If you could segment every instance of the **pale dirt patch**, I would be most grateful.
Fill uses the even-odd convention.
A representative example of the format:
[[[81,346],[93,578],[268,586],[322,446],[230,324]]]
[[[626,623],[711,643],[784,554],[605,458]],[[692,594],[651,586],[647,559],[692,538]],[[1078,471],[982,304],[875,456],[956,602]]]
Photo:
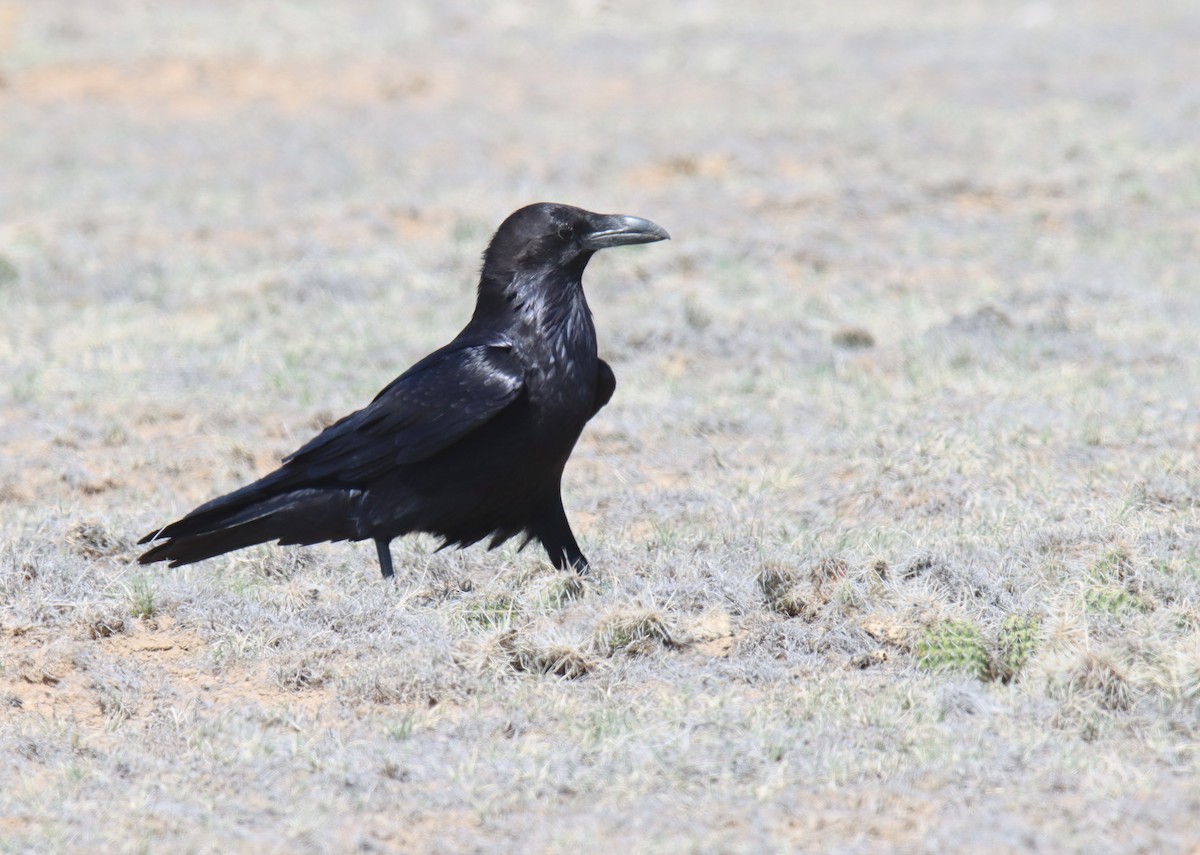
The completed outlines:
[[[6,640],[4,656],[11,663],[0,677],[0,685],[8,696],[16,700],[6,712],[13,718],[28,714],[77,722],[90,730],[97,731],[103,728],[104,717],[94,695],[90,679],[76,669],[69,656],[62,649],[46,651],[44,640],[31,639],[27,635],[18,637],[29,641]]]
[[[681,641],[703,656],[727,657],[737,642],[739,635],[735,630],[730,615],[724,609],[709,609],[684,625]]]
[[[157,692],[178,708],[200,703],[210,715],[219,716],[252,704],[264,709],[281,708],[316,715],[336,702],[336,693],[331,685],[295,690],[274,686],[268,664],[227,664],[213,669],[209,655],[211,643],[196,632],[176,626],[168,616],[146,620],[126,620],[123,631],[100,639],[70,643],[35,632],[7,636],[0,653],[9,664],[0,675],[0,693],[16,700],[8,709],[11,723],[19,723],[25,716],[71,722],[89,736],[102,736],[114,729],[103,702],[105,665],[118,665],[155,678]],[[121,719],[123,726],[138,727],[154,710],[153,699],[147,699]]]
[[[34,103],[55,104],[84,100],[140,110],[163,110],[181,119],[200,120],[265,103],[294,114],[321,103],[366,104],[398,100],[415,105],[428,105],[451,96],[458,86],[453,79],[403,73],[399,67],[379,63],[297,64],[276,65],[257,61],[218,60],[194,61],[165,58],[121,66],[107,62],[78,62],[33,69],[10,80],[10,92],[0,94],[0,99],[17,98]]]

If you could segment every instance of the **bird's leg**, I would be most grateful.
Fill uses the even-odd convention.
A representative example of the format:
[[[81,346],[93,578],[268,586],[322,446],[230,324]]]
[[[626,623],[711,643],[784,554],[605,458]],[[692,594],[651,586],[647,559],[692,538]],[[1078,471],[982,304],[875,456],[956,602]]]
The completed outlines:
[[[573,570],[580,575],[585,575],[589,568],[588,561],[581,551],[571,530],[560,501],[544,513],[534,528],[533,533],[546,549],[548,556],[558,569],[564,571]]]
[[[391,553],[390,552],[390,541],[377,538],[375,541],[382,574],[385,579],[393,577],[394,573]]]
[[[574,556],[566,555],[567,566],[559,565],[559,570],[566,570],[570,569],[574,570],[577,575],[582,576],[589,574],[590,567],[586,557],[576,548]]]
[[[568,528],[566,535],[567,541],[553,546],[544,539],[542,541],[551,560],[559,571],[573,571],[580,576],[585,575],[589,572],[589,563],[579,548]]]

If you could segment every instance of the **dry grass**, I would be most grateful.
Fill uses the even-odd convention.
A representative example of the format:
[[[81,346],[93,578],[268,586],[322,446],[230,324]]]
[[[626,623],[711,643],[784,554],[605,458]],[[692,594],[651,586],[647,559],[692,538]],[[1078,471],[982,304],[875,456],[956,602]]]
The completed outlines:
[[[683,4],[499,4],[480,20],[454,4],[404,11],[374,4],[88,4],[0,0],[0,769],[0,851],[878,851],[1196,851],[1200,806],[1200,155],[1195,144],[1197,11],[1165,0],[1128,16],[1124,4],[878,4],[872,8]],[[652,217],[673,232],[672,243],[595,259],[586,284],[618,393],[587,431],[567,471],[566,502],[596,573],[582,581],[554,572],[534,550],[432,554],[427,537],[396,542],[397,583],[382,583],[369,545],[255,549],[176,571],[132,564],[137,534],[257,474],[455,332],[469,314],[479,250],[503,214],[538,198]]]

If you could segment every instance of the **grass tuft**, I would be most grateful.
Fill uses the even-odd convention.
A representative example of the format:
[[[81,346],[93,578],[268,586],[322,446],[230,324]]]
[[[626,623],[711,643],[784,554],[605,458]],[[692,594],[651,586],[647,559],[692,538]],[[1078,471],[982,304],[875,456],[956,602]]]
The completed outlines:
[[[149,576],[142,574],[136,574],[130,580],[125,589],[129,613],[136,619],[149,619],[157,615],[159,610],[156,601],[156,593],[153,581]]]
[[[593,632],[593,648],[603,655],[610,656],[622,652],[636,655],[647,653],[656,648],[674,646],[675,642],[664,615],[660,611],[645,609],[635,609],[626,611],[619,611],[601,619],[596,625]]]
[[[767,605],[773,610],[788,617],[804,617],[808,619],[814,619],[818,610],[803,596],[798,570],[779,563],[770,563],[762,566],[757,575],[758,584],[766,600]]]
[[[486,630],[502,630],[510,628],[520,611],[517,601],[512,595],[505,593],[495,593],[471,598],[461,605],[459,611],[461,618],[468,626]]]
[[[1076,666],[1068,671],[1062,684],[1066,699],[1074,703],[1091,702],[1101,709],[1111,712],[1119,712],[1129,710],[1134,700],[1134,690],[1126,673],[1109,657],[1093,652],[1087,652],[1080,659]]]
[[[557,572],[556,576],[547,583],[542,594],[542,601],[546,608],[558,609],[578,600],[584,596],[586,589],[586,583],[577,574]]]
[[[277,685],[288,691],[304,691],[314,689],[324,685],[332,678],[333,672],[326,655],[305,653],[294,657],[285,657],[283,661],[276,664],[271,668],[271,676]]]
[[[130,541],[115,534],[103,523],[92,520],[76,522],[67,533],[66,538],[71,547],[79,554],[90,559],[95,559],[119,555],[130,549]]]
[[[508,645],[511,665],[517,671],[562,677],[568,679],[577,679],[590,673],[595,668],[595,660],[587,651],[579,646],[559,641],[545,641],[520,637],[511,640]]]
[[[124,614],[120,613],[117,608],[96,606],[84,610],[77,616],[77,625],[82,628],[84,635],[91,640],[107,638],[126,632],[127,626]]]

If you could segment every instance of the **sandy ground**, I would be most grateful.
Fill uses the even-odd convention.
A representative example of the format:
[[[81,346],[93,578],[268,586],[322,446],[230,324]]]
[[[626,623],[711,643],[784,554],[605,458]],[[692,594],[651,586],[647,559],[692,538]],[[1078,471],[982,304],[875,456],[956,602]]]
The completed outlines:
[[[397,7],[378,3],[0,2],[0,771],[0,851],[101,851],[1200,852],[1200,87],[1200,9],[1186,2],[883,3],[867,5],[572,2]],[[428,537],[396,542],[397,584],[381,584],[370,545],[256,549],[176,571],[136,566],[136,537],[204,500],[248,481],[456,332],[470,314],[479,252],[507,212],[537,199],[648,217],[670,229],[673,241],[598,256],[584,279],[618,393],[586,432],[567,470],[567,508],[596,573],[582,584],[554,572],[534,550],[436,554]]]

